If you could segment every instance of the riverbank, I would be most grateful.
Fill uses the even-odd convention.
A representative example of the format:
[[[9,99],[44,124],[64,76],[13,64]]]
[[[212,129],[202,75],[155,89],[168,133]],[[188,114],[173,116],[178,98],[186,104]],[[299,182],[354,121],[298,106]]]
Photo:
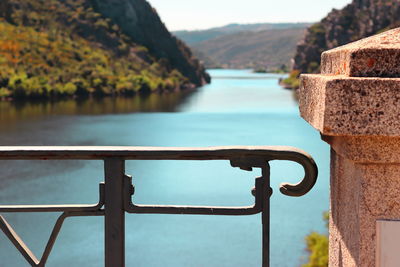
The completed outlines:
[[[27,93],[24,89],[18,90],[9,90],[5,88],[0,88],[0,102],[49,102],[67,101],[68,100],[84,101],[88,99],[93,99],[98,100],[104,98],[128,98],[139,97],[144,98],[150,95],[156,95],[160,96],[178,92],[190,92],[196,90],[198,86],[186,82],[182,84],[164,83],[162,82],[157,85],[152,86],[150,82],[143,82],[146,80],[139,78],[139,84],[135,85],[129,85],[132,86],[121,90],[121,88],[115,87],[111,87],[107,90],[90,88],[79,88],[75,83],[67,83],[63,89],[54,89],[49,87],[49,86],[44,89],[42,88],[39,93]]]
[[[280,85],[284,88],[289,90],[293,90],[296,91],[300,86],[300,78],[299,80],[300,72],[295,70],[290,72],[287,78],[281,79],[279,81],[279,85]]]

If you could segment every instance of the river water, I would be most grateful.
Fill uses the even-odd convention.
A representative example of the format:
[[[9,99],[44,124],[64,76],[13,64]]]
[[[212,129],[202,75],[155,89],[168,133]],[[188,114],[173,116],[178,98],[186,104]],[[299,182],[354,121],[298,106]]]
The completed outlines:
[[[269,74],[256,74],[243,70],[210,70],[213,80],[212,84],[203,87],[192,93],[178,93],[161,96],[154,95],[148,98],[91,100],[50,103],[13,104],[6,102],[0,103],[0,145],[77,145],[178,146],[266,145],[286,145],[298,147],[311,154],[319,165],[320,175],[317,184],[309,194],[300,198],[293,198],[281,195],[278,189],[281,182],[297,182],[303,175],[302,168],[294,163],[272,162],[271,166],[273,194],[271,200],[271,266],[300,266],[306,259],[304,236],[312,231],[325,231],[321,215],[328,207],[328,191],[329,147],[321,141],[318,133],[299,117],[297,106],[290,91],[283,90],[277,83],[281,75]],[[160,215],[141,215],[127,214],[126,219],[126,266],[216,266],[261,266],[261,215],[240,217]],[[133,176],[136,189],[135,202],[147,204],[216,205],[250,205],[254,200],[250,192],[259,171],[247,172],[231,168],[229,162],[155,161],[128,161],[127,172]],[[2,161],[0,165],[0,204],[59,204],[96,203],[98,198],[98,183],[103,181],[102,161]],[[103,266],[103,217],[93,218],[70,218],[66,220],[48,262],[48,266]],[[58,214],[5,214],[6,218],[37,256],[41,254]],[[28,266],[8,240],[0,232],[0,267]]]

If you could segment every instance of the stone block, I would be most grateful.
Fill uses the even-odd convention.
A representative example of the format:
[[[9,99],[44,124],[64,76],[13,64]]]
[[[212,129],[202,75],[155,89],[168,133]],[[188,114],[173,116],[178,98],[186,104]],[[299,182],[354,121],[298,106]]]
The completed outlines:
[[[301,75],[301,85],[299,93],[299,99],[301,116],[324,135],[343,136],[400,136],[400,78],[367,78],[324,75],[310,75]]]
[[[343,75],[351,77],[400,77],[400,27],[380,34],[327,51],[322,54],[321,70],[321,74],[332,75]]]
[[[379,254],[382,249],[387,252],[387,247],[393,246],[384,238],[380,244],[376,226],[378,220],[400,220],[400,62],[400,28],[399,28],[322,53],[321,75],[302,75],[299,96],[301,116],[321,133],[323,139],[331,145],[330,212],[329,266],[350,267],[379,266],[382,259],[391,261],[398,265],[397,254]]]

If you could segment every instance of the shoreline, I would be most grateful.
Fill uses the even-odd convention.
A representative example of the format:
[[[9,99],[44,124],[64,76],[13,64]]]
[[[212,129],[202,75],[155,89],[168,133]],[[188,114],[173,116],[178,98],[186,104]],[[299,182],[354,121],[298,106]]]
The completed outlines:
[[[135,92],[131,91],[127,92],[109,93],[111,94],[104,93],[100,93],[96,92],[79,94],[67,95],[54,95],[50,94],[44,95],[34,95],[28,96],[24,95],[17,97],[10,96],[0,97],[0,102],[10,102],[17,103],[30,102],[34,103],[47,102],[52,103],[69,100],[84,101],[90,99],[100,100],[106,98],[126,98],[126,99],[138,97],[147,97],[151,95],[166,95],[175,93],[180,92],[192,92],[205,85],[205,84],[198,86],[192,83],[186,83],[174,88],[159,88],[155,90],[141,89]],[[112,89],[116,91],[116,88]]]

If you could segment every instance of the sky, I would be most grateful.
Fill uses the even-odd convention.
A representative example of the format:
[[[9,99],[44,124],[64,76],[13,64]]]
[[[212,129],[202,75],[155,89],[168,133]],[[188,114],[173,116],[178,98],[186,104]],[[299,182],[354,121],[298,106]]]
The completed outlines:
[[[173,31],[178,30],[188,30],[205,29],[213,27],[223,26],[232,23],[248,23],[277,22],[316,22],[323,18],[333,8],[342,8],[352,0],[251,0],[147,0],[156,9],[169,30]]]

